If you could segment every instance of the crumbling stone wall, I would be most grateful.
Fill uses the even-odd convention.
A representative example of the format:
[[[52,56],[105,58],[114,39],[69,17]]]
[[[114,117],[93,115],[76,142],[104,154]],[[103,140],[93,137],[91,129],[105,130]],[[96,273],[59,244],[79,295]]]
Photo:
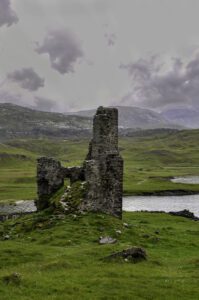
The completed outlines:
[[[62,169],[60,162],[55,160],[51,158],[43,157],[42,157],[38,159],[37,168],[37,177],[38,195],[38,199],[36,203],[38,210],[41,210],[46,208],[50,206],[49,200],[55,192],[57,192],[64,184],[64,179]]]
[[[64,178],[68,178],[70,179],[70,183],[72,184],[78,181],[84,181],[85,179],[84,172],[84,168],[79,166],[75,167],[71,167],[65,168],[64,167],[62,168],[63,176]]]
[[[37,176],[38,188],[38,197],[37,208],[42,209],[48,207],[50,198],[64,183],[64,178],[70,178],[71,186],[78,181],[86,181],[87,190],[85,196],[80,205],[81,210],[100,212],[108,213],[118,217],[122,217],[122,203],[123,181],[123,160],[120,155],[118,149],[118,110],[114,108],[109,108],[99,107],[93,121],[93,137],[89,145],[89,149],[88,154],[84,162],[82,167],[78,167],[66,168],[62,167],[60,163],[51,158],[47,158],[43,157],[38,160]]]
[[[71,184],[78,181],[84,181],[85,177],[84,175],[84,171],[83,167],[72,167],[66,168],[62,167],[60,162],[52,158],[44,157],[38,158],[37,169],[37,177],[38,195],[38,199],[36,203],[38,210],[44,209],[50,206],[49,200],[53,195],[55,193],[64,185],[64,179],[69,178]]]

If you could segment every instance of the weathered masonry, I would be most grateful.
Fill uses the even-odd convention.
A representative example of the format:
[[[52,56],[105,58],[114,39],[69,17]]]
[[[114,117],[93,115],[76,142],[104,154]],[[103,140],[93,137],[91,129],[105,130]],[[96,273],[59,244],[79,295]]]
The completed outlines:
[[[85,180],[88,184],[88,189],[87,196],[85,200],[86,208],[93,211],[100,211],[121,217],[122,211],[122,197],[123,175],[123,161],[118,152],[118,111],[114,108],[107,108],[99,107],[95,116],[93,124],[93,138],[90,143],[88,155],[84,164]]]
[[[41,157],[43,158],[38,159],[37,176],[38,190],[38,198],[37,205],[38,209],[44,209],[50,206],[50,199],[54,193],[64,186],[64,178],[70,178],[71,186],[72,186],[74,182],[81,181],[86,182],[87,189],[86,194],[80,205],[82,210],[108,213],[118,217],[122,217],[122,202],[123,180],[123,160],[120,155],[118,149],[118,110],[115,108],[109,108],[99,107],[93,121],[93,137],[90,143],[88,154],[84,162],[82,167],[63,168],[58,161],[51,158]]]

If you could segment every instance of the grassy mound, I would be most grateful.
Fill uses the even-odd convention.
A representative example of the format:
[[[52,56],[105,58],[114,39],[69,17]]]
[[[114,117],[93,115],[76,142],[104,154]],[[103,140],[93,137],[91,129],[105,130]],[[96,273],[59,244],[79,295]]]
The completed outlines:
[[[34,214],[18,219],[5,222],[0,224],[1,249],[0,254],[0,290],[1,300],[32,300],[45,299],[49,300],[76,299],[185,299],[198,299],[199,291],[199,257],[198,253],[199,245],[199,223],[183,218],[160,213],[125,213],[122,221],[104,214],[69,215],[53,214],[47,211],[40,213]],[[136,264],[128,261],[106,261],[104,258],[118,251],[130,248],[136,246],[144,248],[147,253],[147,260]],[[99,245],[98,241],[100,236],[110,236],[117,239],[117,243],[109,245]]]

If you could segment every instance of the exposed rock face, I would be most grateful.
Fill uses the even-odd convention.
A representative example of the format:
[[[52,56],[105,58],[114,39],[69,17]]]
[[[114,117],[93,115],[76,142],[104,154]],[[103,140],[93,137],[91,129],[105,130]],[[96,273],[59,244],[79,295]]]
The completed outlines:
[[[93,138],[90,143],[89,147],[89,151],[85,161],[82,167],[63,168],[59,162],[51,158],[47,158],[43,157],[38,160],[37,176],[38,188],[38,196],[39,198],[37,204],[38,209],[43,209],[49,206],[49,199],[64,183],[64,178],[70,178],[72,188],[73,184],[78,181],[86,181],[87,188],[84,199],[82,199],[80,206],[81,210],[100,212],[107,213],[118,217],[122,217],[122,202],[123,180],[123,160],[119,154],[118,147],[118,111],[114,108],[107,108],[99,107],[93,121]]]
[[[42,157],[38,159],[37,170],[37,174],[38,196],[38,200],[36,203],[38,210],[41,210],[46,208],[50,206],[49,200],[55,192],[59,190],[64,184],[64,179],[62,169],[60,162],[57,161],[51,158],[43,157]]]
[[[116,216],[121,217],[122,213],[122,201],[123,179],[123,160],[119,154],[118,147],[118,111],[114,108],[107,108],[99,107],[93,121],[93,138],[90,143],[88,155],[84,164],[85,175],[85,179],[88,184],[88,189],[87,196],[84,203],[86,210],[105,212]]]

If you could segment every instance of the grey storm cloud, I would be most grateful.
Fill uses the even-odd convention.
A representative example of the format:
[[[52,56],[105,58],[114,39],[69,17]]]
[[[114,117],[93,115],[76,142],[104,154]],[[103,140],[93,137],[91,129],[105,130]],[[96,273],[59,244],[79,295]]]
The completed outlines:
[[[35,97],[35,106],[34,108],[41,111],[46,111],[51,112],[56,111],[56,102],[50,99],[44,98],[45,97],[41,97],[37,96],[39,97]]]
[[[181,59],[177,58],[171,60],[169,68],[166,68],[164,64],[160,62],[160,58],[154,56],[147,60],[141,59],[136,62],[124,65],[120,65],[120,68],[128,71],[128,73],[132,80],[131,86],[128,92],[124,96],[121,101],[123,104],[144,106],[161,109],[162,108],[169,105],[185,105],[198,106],[199,100],[199,55],[196,55],[194,58],[187,62],[183,62]]]
[[[59,73],[64,74],[74,72],[74,66],[76,62],[77,62],[79,58],[83,57],[83,51],[80,43],[74,35],[69,30],[57,29],[58,30],[53,30],[48,33],[44,40],[42,45],[37,45],[36,52],[40,54],[48,54],[52,68],[59,72]]]
[[[17,23],[19,19],[18,19],[17,15],[13,9],[12,10],[10,0],[0,0],[0,27],[4,25],[7,25],[8,27],[15,23]]]
[[[31,91],[36,91],[40,88],[45,86],[44,85],[45,80],[38,75],[32,68],[24,68],[20,70],[16,70],[11,73],[10,72],[7,76],[7,79],[17,83],[24,89]]]
[[[9,90],[5,89],[0,89],[0,103],[10,103],[15,105],[19,105],[27,107],[41,111],[46,111],[51,112],[56,111],[57,104],[56,101],[54,101],[50,99],[38,96],[34,96],[33,94],[28,95],[26,94],[13,92]]]
[[[104,36],[106,39],[108,47],[109,46],[114,46],[116,42],[116,35],[113,33],[105,33]]]

